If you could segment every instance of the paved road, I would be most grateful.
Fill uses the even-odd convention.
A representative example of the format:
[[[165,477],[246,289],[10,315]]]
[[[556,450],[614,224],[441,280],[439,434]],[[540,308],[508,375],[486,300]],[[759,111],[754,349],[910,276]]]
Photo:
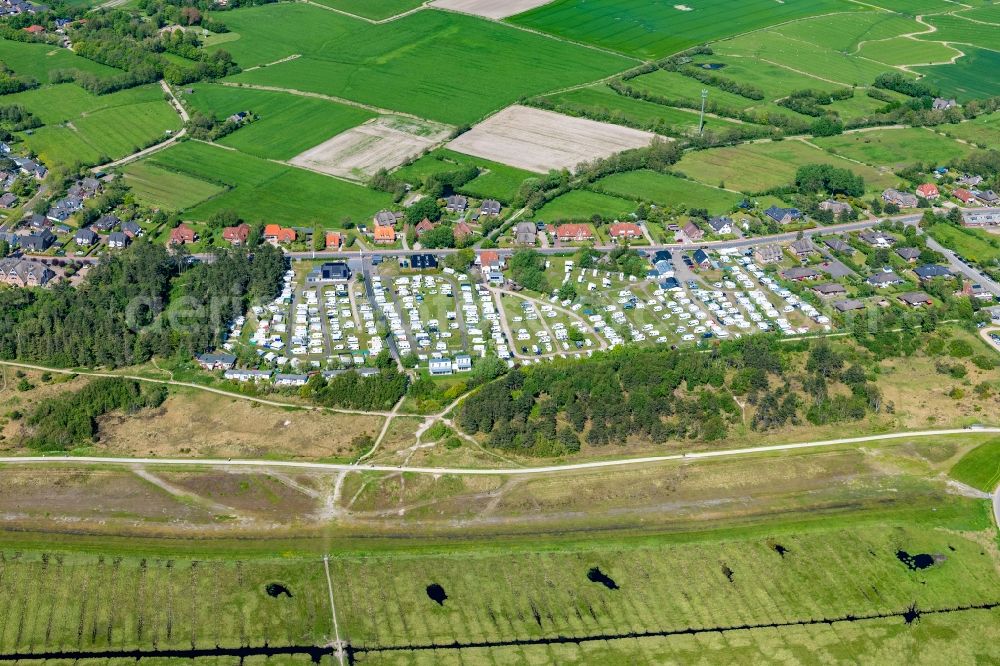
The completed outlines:
[[[86,457],[58,456],[0,457],[0,464],[46,464],[142,466],[149,465],[188,467],[236,467],[266,469],[298,469],[334,472],[355,471],[397,472],[404,470],[409,473],[429,475],[443,475],[483,476],[500,475],[507,476],[538,475],[661,463],[666,461],[729,457],[803,449],[922,437],[961,435],[984,433],[1000,433],[999,427],[988,427],[975,430],[949,429],[893,433],[860,437],[735,449],[635,458],[628,458],[561,465],[524,468],[500,468],[492,469],[335,464],[292,461],[201,459]]]
[[[968,279],[975,283],[982,285],[983,289],[990,292],[995,296],[1000,296],[1000,284],[990,278],[985,274],[970,266],[957,258],[953,251],[943,246],[935,240],[929,234],[924,234],[928,248],[943,254],[946,258],[950,268],[953,272],[962,274]]]

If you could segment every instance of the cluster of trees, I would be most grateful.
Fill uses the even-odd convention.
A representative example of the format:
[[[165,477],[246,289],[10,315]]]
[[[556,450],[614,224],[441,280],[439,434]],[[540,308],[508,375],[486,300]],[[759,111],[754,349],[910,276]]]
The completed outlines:
[[[824,192],[834,195],[840,194],[853,197],[861,197],[865,191],[865,182],[863,177],[854,173],[850,169],[834,167],[826,164],[809,164],[801,166],[797,169],[795,183],[801,193],[809,193]]]
[[[813,89],[802,89],[793,91],[786,97],[776,102],[780,105],[802,114],[817,117],[832,114],[836,115],[835,111],[824,108],[835,101],[853,98],[854,90],[848,87],[843,87],[832,91],[825,91]]]
[[[38,86],[38,81],[30,77],[19,76],[4,63],[0,61],[0,95],[11,94],[34,88]]]
[[[672,66],[666,65],[661,68],[676,72],[710,86],[715,87],[726,92],[740,96],[750,100],[759,101],[765,98],[764,91],[757,87],[715,74],[710,71],[698,66],[687,64]]]
[[[126,250],[103,259],[78,288],[63,283],[47,290],[24,289],[0,291],[0,358],[24,360],[59,367],[119,367],[145,362],[154,355],[190,357],[219,345],[231,319],[244,311],[251,301],[269,300],[278,294],[286,262],[280,251],[269,246],[221,250],[212,262],[192,265],[182,253],[171,257],[163,247],[141,239]]]
[[[382,369],[378,375],[363,377],[353,370],[342,373],[327,380],[320,374],[313,375],[301,390],[303,397],[322,406],[364,410],[390,410],[406,393],[409,381],[408,375],[400,372],[393,365]]]
[[[26,420],[30,433],[24,442],[29,448],[49,452],[66,451],[96,441],[98,433],[97,418],[113,411],[135,412],[139,410],[159,407],[167,397],[167,386],[160,384],[147,384],[134,380],[122,378],[100,378],[92,381],[79,391],[65,393],[42,401]]]
[[[189,134],[192,138],[207,141],[216,141],[234,132],[241,127],[257,120],[257,116],[250,111],[243,121],[237,122],[228,118],[224,120],[218,120],[199,111],[195,111],[191,116],[187,126]]]
[[[508,261],[512,280],[516,283],[528,289],[542,293],[547,293],[552,289],[545,271],[546,258],[536,251],[529,249],[523,249],[515,252]]]
[[[873,83],[875,88],[889,90],[900,93],[909,97],[920,98],[925,97],[932,98],[938,95],[938,91],[925,82],[906,77],[901,72],[887,72],[877,76]]]

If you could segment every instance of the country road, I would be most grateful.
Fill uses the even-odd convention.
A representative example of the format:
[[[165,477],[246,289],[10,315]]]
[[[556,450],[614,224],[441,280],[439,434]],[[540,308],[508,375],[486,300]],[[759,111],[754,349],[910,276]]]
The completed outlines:
[[[0,457],[0,465],[35,464],[109,465],[130,466],[231,467],[266,469],[295,469],[334,472],[401,472],[428,475],[497,476],[540,475],[639,465],[650,465],[669,461],[719,458],[871,442],[925,437],[977,434],[981,433],[1000,434],[1000,427],[986,427],[977,429],[949,429],[903,432],[808,442],[735,449],[609,460],[538,467],[516,468],[484,468],[410,467],[382,465],[359,465],[290,461],[152,458],[126,458],[87,456],[56,456]]]

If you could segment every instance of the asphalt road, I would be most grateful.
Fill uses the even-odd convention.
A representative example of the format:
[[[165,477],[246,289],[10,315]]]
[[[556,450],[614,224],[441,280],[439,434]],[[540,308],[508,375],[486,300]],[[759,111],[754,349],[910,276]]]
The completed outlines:
[[[79,457],[67,456],[0,457],[0,465],[33,464],[106,465],[134,466],[152,465],[186,467],[236,467],[262,469],[295,469],[334,472],[357,471],[396,472],[402,471],[423,475],[506,476],[540,475],[631,466],[650,465],[670,461],[729,457],[872,442],[923,437],[959,435],[982,433],[1000,433],[1000,427],[986,427],[975,430],[963,429],[950,429],[903,432],[847,438],[746,448],[633,458],[629,458],[540,467],[480,469],[474,468],[418,467],[337,464],[291,461],[154,458],[127,458],[84,456]]]

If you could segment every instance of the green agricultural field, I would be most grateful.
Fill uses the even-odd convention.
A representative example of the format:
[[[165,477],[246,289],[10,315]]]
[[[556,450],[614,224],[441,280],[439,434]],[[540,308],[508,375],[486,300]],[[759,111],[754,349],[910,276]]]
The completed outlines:
[[[973,449],[949,470],[949,475],[958,480],[985,492],[992,492],[1000,482],[1000,440],[994,440],[982,444]]]
[[[529,178],[537,178],[537,174],[487,160],[444,149],[438,149],[422,157],[411,164],[403,167],[394,172],[394,176],[405,181],[418,181],[430,175],[443,173],[456,170],[459,166],[475,165],[482,171],[481,175],[460,188],[461,193],[478,198],[494,198],[506,204],[515,198],[522,183]]]
[[[895,12],[911,16],[946,10],[955,10],[955,4],[946,0],[873,0],[870,4]]]
[[[424,0],[317,0],[318,3],[338,10],[375,20],[382,20],[409,11],[422,5]]]
[[[257,158],[240,152],[193,141],[188,141],[150,156],[145,162],[164,169],[232,188],[228,191],[188,210],[185,217],[202,222],[220,210],[233,209],[246,220],[271,222],[295,226],[319,226],[337,228],[346,217],[356,221],[365,220],[392,201],[389,195],[333,178]]]
[[[628,125],[654,128],[664,125],[675,132],[685,132],[697,130],[699,115],[689,109],[682,109],[665,106],[618,94],[606,84],[597,84],[592,86],[570,90],[546,97],[568,111],[586,112],[603,114],[608,121]],[[721,118],[709,117],[706,121],[706,129],[720,131],[736,126],[736,123]]]
[[[948,61],[960,54],[958,50],[939,43],[906,38],[899,38],[886,41],[877,41],[865,43],[859,52],[859,56],[880,62],[890,66],[905,65],[921,65]]]
[[[50,45],[12,41],[0,38],[0,60],[18,74],[31,77],[44,84],[50,82],[50,71],[61,69],[78,69],[100,75],[110,75],[121,74],[120,70],[106,66],[76,55],[67,49],[55,47]]]
[[[310,5],[285,3],[226,12],[226,24],[242,38],[223,45],[245,69],[300,53],[301,58],[240,74],[235,81],[322,93],[409,113],[447,123],[460,124],[473,122],[521,97],[598,79],[630,67],[635,61],[468,16],[437,11],[422,11],[387,24],[373,25]]]
[[[871,191],[878,191],[896,184],[897,178],[891,174],[882,174],[873,168],[846,160],[813,147],[801,141],[787,140],[779,142],[768,142],[690,152],[684,156],[676,166],[676,170],[697,181],[714,186],[724,183],[725,187],[750,194],[756,193],[792,183],[798,167],[805,164],[823,163],[852,170],[865,178],[867,188]]]
[[[1000,113],[995,113],[980,116],[971,121],[954,125],[950,125],[936,128],[937,130],[949,135],[980,145],[987,146],[994,149],[1000,149]]]
[[[926,76],[923,81],[940,89],[943,94],[955,97],[961,102],[973,99],[1000,95],[1000,77],[992,76],[983,76],[983,72],[999,71],[1000,65],[1000,54],[996,51],[962,46],[962,50],[966,52],[966,56],[957,60],[954,65],[943,65],[914,68]]]
[[[765,0],[750,0],[740,3],[739,12],[734,12],[732,4],[724,0],[709,0],[691,5],[691,11],[683,8],[687,6],[663,0],[608,0],[601,2],[582,0],[558,0],[512,18],[513,22],[564,37],[648,59],[661,58],[694,45],[812,15],[841,11],[845,12],[860,11],[860,6],[838,0],[808,0],[776,4]]]
[[[938,242],[961,255],[975,262],[986,265],[1000,259],[1000,237],[978,229],[970,229],[944,224],[937,224],[928,229],[928,233]]]
[[[785,36],[790,42],[802,42],[846,54],[854,53],[861,42],[890,38],[899,35],[926,30],[926,28],[911,18],[883,12],[869,12],[861,15],[853,14],[840,14],[813,18],[774,27],[771,30]]]
[[[922,128],[908,128],[904,129],[888,129],[854,133],[830,137],[815,138],[814,143],[833,153],[877,167],[895,169],[917,162],[941,164],[947,164],[968,154],[972,150],[968,146]]]
[[[258,120],[221,139],[220,143],[260,157],[287,160],[339,133],[363,123],[377,115],[366,110],[325,100],[282,93],[209,84],[193,85],[194,93],[183,97],[191,109],[222,120],[237,112],[249,110],[258,115]]]
[[[658,70],[651,73],[642,75],[625,83],[637,90],[671,99],[685,99],[700,105],[701,91],[707,87],[699,81],[675,72]],[[729,109],[740,110],[748,110],[759,102],[719,89],[709,87],[709,101]]]
[[[689,208],[704,208],[714,215],[727,212],[744,198],[738,194],[715,188],[667,174],[644,170],[610,175],[598,181],[593,187],[604,192],[626,198],[642,200],[665,206],[685,205]]]
[[[1000,23],[989,23],[978,20],[973,21],[962,18],[963,13],[928,16],[925,20],[938,29],[931,37],[934,39],[962,44],[968,44],[996,51],[1000,50]]]
[[[30,110],[37,112],[46,125],[22,136],[25,143],[49,165],[70,165],[78,163],[88,166],[120,158],[166,138],[168,133],[181,129],[181,122],[176,112],[163,98],[163,91],[157,85],[145,86],[104,96],[94,96],[73,85],[60,85],[28,91],[7,97],[11,102],[23,104]]]
[[[595,214],[604,217],[614,217],[627,215],[635,210],[637,203],[625,199],[587,190],[573,190],[554,199],[535,212],[535,219],[547,222],[555,222],[571,220],[588,220]]]
[[[129,164],[123,170],[125,181],[139,201],[145,204],[166,210],[177,211],[185,210],[225,191],[225,187],[180,173],[159,168],[146,161]]]

